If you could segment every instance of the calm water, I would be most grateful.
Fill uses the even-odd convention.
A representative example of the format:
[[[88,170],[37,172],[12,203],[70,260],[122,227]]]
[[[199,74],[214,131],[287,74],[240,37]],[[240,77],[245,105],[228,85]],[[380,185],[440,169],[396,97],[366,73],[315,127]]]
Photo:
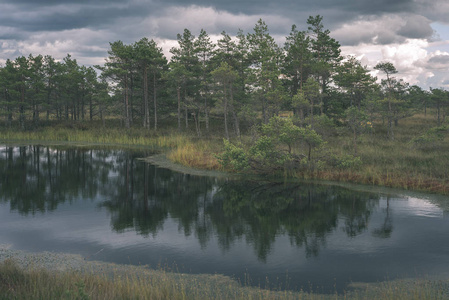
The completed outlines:
[[[428,200],[354,191],[334,186],[233,180],[220,178],[193,176],[155,167],[138,159],[147,154],[113,150],[94,150],[28,146],[24,147],[0,147],[0,244],[10,244],[12,249],[77,253],[89,259],[128,264],[145,264],[155,268],[162,266],[189,273],[217,273],[232,276],[243,282],[270,288],[309,289],[331,292],[344,290],[349,282],[375,282],[387,279],[430,276],[449,278],[449,219],[442,208]]]

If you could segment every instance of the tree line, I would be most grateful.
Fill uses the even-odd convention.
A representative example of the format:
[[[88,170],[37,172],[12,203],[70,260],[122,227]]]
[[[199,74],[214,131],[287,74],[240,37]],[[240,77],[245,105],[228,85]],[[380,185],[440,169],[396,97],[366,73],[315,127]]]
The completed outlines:
[[[180,130],[192,130],[199,136],[210,133],[212,121],[221,127],[225,138],[237,137],[257,124],[268,124],[273,116],[293,116],[295,126],[316,129],[320,123],[329,121],[347,124],[353,131],[355,148],[360,126],[370,126],[374,120],[383,120],[390,138],[394,139],[394,128],[402,118],[409,116],[419,110],[427,113],[428,108],[435,108],[437,126],[444,122],[449,110],[449,92],[443,89],[424,90],[395,77],[397,70],[391,62],[382,62],[375,66],[384,79],[380,83],[370,74],[370,70],[354,57],[342,57],[339,42],[332,38],[329,30],[325,29],[322,16],[310,16],[307,21],[307,30],[301,31],[294,24],[283,46],[278,45],[263,20],[259,20],[251,32],[245,33],[240,30],[234,37],[223,31],[217,42],[213,42],[205,30],[201,30],[197,37],[188,29],[177,35],[178,45],[170,50],[172,56],[169,62],[155,41],[144,38],[132,44],[126,44],[121,41],[112,42],[104,65],[91,67],[81,66],[68,54],[61,62],[50,56],[36,55],[22,56],[6,62],[0,69],[0,116],[8,128],[16,121],[23,130],[37,127],[45,120],[57,120],[86,121],[111,117],[119,117],[124,127],[139,126],[158,131],[160,119],[168,119]]]

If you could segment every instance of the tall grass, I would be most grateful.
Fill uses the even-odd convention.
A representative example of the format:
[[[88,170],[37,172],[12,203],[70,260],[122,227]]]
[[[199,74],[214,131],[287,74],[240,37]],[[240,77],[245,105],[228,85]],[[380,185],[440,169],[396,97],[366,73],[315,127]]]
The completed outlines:
[[[380,123],[374,123],[374,130],[371,134],[367,133],[360,137],[358,145],[358,155],[361,159],[363,165],[357,167],[342,169],[327,167],[311,172],[301,172],[292,175],[299,178],[311,178],[352,182],[401,188],[449,194],[449,137],[437,142],[418,145],[411,142],[415,138],[436,125],[433,114],[417,115],[401,120],[398,126],[394,127],[395,140],[387,139],[385,126]],[[165,152],[170,160],[185,166],[211,170],[223,170],[215,155],[223,151],[221,138],[208,136],[204,138],[198,138],[188,133],[179,133],[175,130],[168,130],[156,132],[138,128],[124,129],[116,127],[105,128],[98,124],[92,123],[73,124],[69,123],[43,127],[33,131],[23,131],[0,128],[0,141],[38,142],[42,141],[74,143],[85,143],[105,145],[117,145],[121,147],[143,147]],[[338,155],[347,155],[353,153],[352,135],[346,130],[337,130],[338,134],[326,137],[328,151]],[[248,144],[251,139],[247,136],[243,136],[241,140]]]
[[[449,132],[443,140],[421,144],[416,144],[411,141],[436,125],[434,116],[419,114],[400,121],[399,126],[394,127],[395,139],[391,140],[387,138],[384,126],[380,123],[375,124],[374,133],[361,135],[358,144],[358,155],[361,159],[362,165],[356,168],[338,169],[325,167],[321,170],[315,172],[312,177],[323,179],[344,181],[401,188],[415,190],[427,191],[445,194],[449,194],[449,149]],[[353,146],[351,137],[347,132],[327,139],[329,151],[338,155],[353,154]],[[297,174],[299,178],[311,175]]]
[[[193,141],[191,140],[187,142],[179,145],[167,153],[167,158],[176,163],[191,167],[204,169],[211,170],[224,170],[216,157],[217,153],[221,152],[221,148],[222,142],[214,140],[195,140]]]
[[[287,291],[273,291],[240,285],[236,282],[227,277],[219,275],[189,275],[166,272],[162,270],[156,271],[147,270],[142,267],[128,267],[127,272],[118,266],[115,270],[101,270],[101,265],[96,269],[82,272],[68,271],[49,272],[43,269],[32,268],[25,271],[16,266],[13,261],[7,260],[0,264],[0,299],[79,299],[83,300],[92,299],[159,299],[307,299],[311,300],[322,299],[410,299],[414,300],[427,299],[447,299],[449,281],[414,280],[389,281],[376,284],[361,285],[343,294],[323,294]]]
[[[174,162],[185,166],[211,170],[220,170],[222,169],[215,156],[215,154],[220,152],[222,143],[220,139],[208,138],[210,139],[198,139],[184,133],[167,133],[163,134],[143,129],[129,128],[131,129],[109,128],[101,128],[83,126],[79,127],[65,126],[58,126],[54,127],[46,127],[33,131],[0,130],[0,141],[19,142],[44,142],[85,143],[96,145],[113,145],[125,147],[143,147],[166,152],[169,159]]]
[[[87,143],[93,145],[118,146],[123,147],[143,147],[154,150],[166,151],[168,149],[175,149],[179,146],[187,144],[190,142],[189,136],[175,133],[173,134],[162,135],[156,134],[147,130],[139,129],[103,128],[72,128],[64,126],[58,126],[56,127],[45,127],[32,131],[24,131],[0,129],[0,142],[41,143],[39,142],[56,143],[65,143],[72,144]]]

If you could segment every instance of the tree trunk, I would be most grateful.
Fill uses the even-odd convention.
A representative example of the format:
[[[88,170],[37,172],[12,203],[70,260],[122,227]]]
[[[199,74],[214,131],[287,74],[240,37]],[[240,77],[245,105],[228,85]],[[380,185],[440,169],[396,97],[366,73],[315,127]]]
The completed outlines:
[[[194,118],[194,122],[196,127],[197,136],[200,137],[201,135],[199,124],[199,110],[197,113],[193,112],[192,114]]]
[[[234,121],[234,126],[237,137],[240,139],[240,135],[239,120],[237,115],[235,111],[234,105],[233,92],[233,86],[231,82],[230,87],[230,100],[231,104],[230,106],[232,113]]]
[[[93,106],[92,95],[90,95],[89,100],[89,118],[91,122],[93,119]]]
[[[102,123],[104,129],[105,127],[105,121],[103,112],[103,108],[102,104],[99,104],[99,110],[100,116]]]
[[[224,83],[224,118],[225,132],[225,136],[228,141],[229,139],[229,134],[227,120],[228,101],[227,98],[226,85]]]
[[[129,108],[128,83],[128,77],[129,76],[125,75],[125,93],[124,97],[125,113],[125,127],[129,129],[130,127],[129,112]]]
[[[81,118],[83,122],[85,119],[85,99],[84,88],[83,86],[83,91],[81,95]]]
[[[205,97],[204,105],[205,109],[205,119],[206,127],[206,131],[209,132],[209,109],[207,103],[207,97]]]
[[[128,89],[128,119],[129,127],[132,126],[134,119],[134,112],[133,107],[134,103],[133,98],[134,82],[132,74],[130,77],[130,82],[127,89]]]
[[[187,104],[184,105],[185,111],[185,128],[188,129],[188,111]]]
[[[181,102],[180,87],[177,87],[177,91],[178,105],[178,111],[177,115],[178,121],[178,131],[182,130],[181,129]]]
[[[23,86],[21,89],[21,95],[19,109],[19,121],[21,129],[24,130],[25,128],[25,112],[24,108],[25,96],[25,90]]]
[[[311,97],[311,105],[310,109],[311,121],[311,128],[314,129],[314,103],[313,97]]]
[[[441,101],[437,100],[437,124],[439,127],[441,123],[440,118],[440,102]]]
[[[157,95],[156,78],[156,74],[153,74],[153,94],[154,112],[154,129],[156,132],[158,123],[157,114]]]
[[[262,108],[263,122],[266,124],[268,124],[268,120],[269,121],[267,109],[268,109],[266,103],[266,99],[263,95],[262,97]]]
[[[150,129],[149,116],[148,89],[148,77],[147,66],[145,66],[143,70],[143,79],[144,99],[144,114],[143,127]]]
[[[388,137],[392,140],[394,140],[394,136],[392,124],[393,115],[392,110],[391,102],[391,98],[389,98],[389,105],[388,122]]]

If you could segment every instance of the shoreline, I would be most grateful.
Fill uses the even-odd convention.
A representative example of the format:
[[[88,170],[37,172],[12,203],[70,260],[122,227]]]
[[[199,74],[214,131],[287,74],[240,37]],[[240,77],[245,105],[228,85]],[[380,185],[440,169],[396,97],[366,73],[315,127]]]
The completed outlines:
[[[87,275],[98,275],[112,278],[124,276],[151,277],[167,277],[177,280],[182,277],[185,280],[189,279],[194,282],[202,280],[214,281],[228,284],[240,287],[238,282],[227,276],[219,274],[189,274],[172,272],[163,270],[152,269],[145,265],[136,266],[136,265],[121,264],[87,259],[78,254],[45,251],[41,252],[31,252],[24,250],[10,249],[10,245],[4,245],[0,244],[0,264],[8,260],[12,260],[19,268],[25,271],[40,270],[45,270],[52,273],[61,272],[76,272]]]
[[[167,153],[156,152],[148,156],[139,158],[139,160],[152,164],[158,167],[168,169],[185,174],[197,176],[210,176],[223,178],[240,179],[240,178],[270,181],[299,182],[316,184],[337,186],[354,190],[378,193],[386,195],[398,195],[408,197],[417,197],[439,203],[449,200],[449,195],[442,193],[436,193],[431,191],[407,189],[399,187],[393,187],[384,185],[370,184],[358,182],[330,180],[328,179],[314,178],[308,179],[292,177],[278,179],[273,177],[255,174],[237,173],[230,173],[225,171],[221,171],[197,168],[172,161],[167,157]],[[99,143],[76,141],[44,141],[32,140],[28,141],[20,140],[0,140],[0,145],[13,146],[28,146],[32,145],[51,146],[57,146],[62,147],[66,146],[75,147],[101,147],[109,148],[140,151],[145,150],[153,150],[144,145],[135,145],[112,143],[105,144]],[[449,202],[445,206],[449,212]]]
[[[0,263],[10,258],[18,262],[19,266],[24,270],[32,270],[42,268],[51,272],[80,272],[83,274],[95,274],[101,276],[116,278],[118,276],[133,276],[149,278],[170,278],[170,280],[185,282],[189,284],[196,285],[202,282],[209,282],[208,286],[231,286],[236,290],[250,290],[256,293],[276,293],[278,292],[258,289],[257,287],[249,287],[242,285],[230,277],[217,274],[184,274],[167,272],[163,270],[150,269],[145,266],[123,265],[85,259],[81,255],[52,252],[30,252],[11,249],[11,245],[0,245]],[[226,177],[237,178],[238,175],[217,171],[206,171],[184,166],[174,163],[166,158],[164,154],[159,154],[140,159],[162,168],[168,168],[180,172],[187,172],[188,174],[201,176],[216,176],[217,174]],[[364,191],[376,192],[384,194],[391,194],[406,195],[410,197],[419,197],[420,192],[415,192],[411,191],[378,186],[363,185],[352,183],[339,182],[320,180],[306,180],[290,178],[290,181],[314,183],[328,185],[334,185]],[[355,283],[347,287],[349,294],[366,290],[373,290],[393,284],[399,284],[410,285],[406,282],[420,282],[424,279],[404,279],[400,280],[386,281],[375,283]],[[431,201],[447,200],[446,196],[422,193]],[[88,147],[93,145],[86,143],[72,143],[70,146]],[[70,145],[67,143],[45,143],[50,146],[54,145],[59,146]],[[449,286],[449,280],[443,279],[443,283]],[[260,176],[254,176],[259,178],[260,181],[265,179]],[[133,149],[142,150],[138,147],[129,147]],[[21,145],[31,145],[26,142]],[[114,146],[118,148],[123,148],[118,145]],[[317,295],[324,296],[321,294],[313,294]]]
[[[220,299],[244,299],[248,298],[266,299],[300,299],[309,294],[301,291],[283,291],[267,290],[253,286],[242,285],[236,280],[228,276],[220,274],[198,274],[178,273],[161,269],[152,269],[144,265],[139,266],[98,261],[85,259],[81,255],[56,252],[30,252],[23,250],[10,249],[10,245],[0,245],[0,265],[4,265],[7,261],[12,261],[14,265],[25,273],[32,273],[41,274],[48,273],[56,277],[72,276],[78,280],[82,277],[87,282],[95,278],[101,281],[121,285],[130,285],[131,289],[147,283],[151,286],[173,289],[172,293],[179,293],[190,299],[211,299],[216,297]],[[318,299],[335,299],[335,295],[317,294]],[[0,279],[0,289],[2,283]],[[136,298],[140,299],[141,295]],[[143,299],[147,299],[144,295]]]
[[[349,284],[346,291],[342,294],[322,294],[314,292],[283,290],[268,290],[261,287],[243,285],[232,278],[221,274],[190,274],[151,269],[146,266],[139,266],[119,264],[85,259],[81,255],[55,252],[30,252],[22,250],[10,249],[10,245],[0,244],[0,266],[4,266],[8,261],[12,261],[15,266],[25,274],[47,277],[49,273],[57,282],[61,278],[72,278],[78,282],[74,285],[84,287],[94,281],[103,284],[126,286],[130,293],[137,299],[147,299],[147,297],[134,294],[133,289],[140,289],[142,285],[149,285],[154,288],[171,289],[170,293],[181,294],[183,299],[303,299],[386,299],[428,299],[428,295],[433,295],[432,299],[445,299],[449,292],[449,279],[423,277],[419,278],[407,278],[374,282],[354,282]],[[160,299],[171,299],[170,295],[156,298]],[[8,284],[7,277],[0,284]]]

